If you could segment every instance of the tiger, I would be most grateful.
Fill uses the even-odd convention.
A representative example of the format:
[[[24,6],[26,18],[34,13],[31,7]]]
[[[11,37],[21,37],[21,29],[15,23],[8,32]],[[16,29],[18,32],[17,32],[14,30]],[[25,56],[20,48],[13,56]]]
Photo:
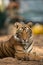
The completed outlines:
[[[32,30],[32,26],[34,25],[30,22],[26,24],[22,22],[21,22],[22,25],[19,24],[21,23],[17,23],[16,22],[16,26],[18,29],[15,35],[14,36],[15,41],[16,39],[14,47],[15,49],[15,57],[20,60],[38,60],[38,61],[43,59],[39,56],[37,54],[35,51],[33,53],[34,45],[33,47],[34,43],[34,39],[33,41],[34,36]]]
[[[16,51],[15,56],[19,58],[22,57],[23,59],[23,57],[31,52],[33,48],[33,43],[34,45],[33,40],[32,29],[30,28],[31,26],[31,24],[29,23],[25,24],[21,24],[23,25],[19,28],[14,36],[15,39],[19,41],[19,44],[17,41],[17,46],[15,43],[14,47]]]
[[[21,44],[23,44],[24,52],[28,52],[27,53],[29,52],[31,48],[28,49],[28,47],[30,47],[32,43],[33,39],[32,41],[33,37],[32,39],[32,31],[28,24],[23,24],[23,26],[18,29],[14,37],[15,38],[20,41]]]
[[[10,39],[4,42],[0,42],[0,58],[7,57],[15,57],[19,58],[17,57],[25,56],[27,54],[31,52],[33,45],[32,31],[29,25],[30,24],[26,24],[22,22],[20,23],[16,22],[13,26],[12,24],[12,28],[10,25],[9,29],[10,31],[8,32],[12,32],[10,34],[12,35]]]

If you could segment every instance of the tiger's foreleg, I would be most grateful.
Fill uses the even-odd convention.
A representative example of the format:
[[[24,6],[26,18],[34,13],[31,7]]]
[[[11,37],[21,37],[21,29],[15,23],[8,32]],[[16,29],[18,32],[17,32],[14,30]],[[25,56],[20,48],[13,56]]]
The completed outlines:
[[[9,41],[5,42],[0,42],[0,58],[10,57],[14,57],[15,50],[14,49],[12,45]]]
[[[39,56],[34,53],[27,53],[29,54],[25,53],[17,53],[16,56],[17,59],[21,60],[30,61],[30,60],[33,61],[33,60],[36,61],[42,61],[43,60],[41,56]]]

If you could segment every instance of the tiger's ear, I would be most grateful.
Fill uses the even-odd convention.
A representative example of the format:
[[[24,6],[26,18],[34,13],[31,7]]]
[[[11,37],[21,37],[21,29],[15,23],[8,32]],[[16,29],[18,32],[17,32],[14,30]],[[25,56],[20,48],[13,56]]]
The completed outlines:
[[[21,23],[17,22],[13,25],[17,28],[18,28],[20,24]]]
[[[33,24],[32,22],[28,22],[27,24],[30,28],[34,25]]]
[[[23,23],[19,22],[17,22],[13,25],[18,29],[23,26]]]

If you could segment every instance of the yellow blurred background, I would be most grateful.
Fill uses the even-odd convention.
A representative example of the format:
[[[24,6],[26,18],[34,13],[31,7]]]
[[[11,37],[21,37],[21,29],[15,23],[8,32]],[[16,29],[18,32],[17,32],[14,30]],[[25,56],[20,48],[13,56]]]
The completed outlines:
[[[32,26],[32,30],[33,34],[43,34],[43,25],[39,24],[34,24],[36,25]]]

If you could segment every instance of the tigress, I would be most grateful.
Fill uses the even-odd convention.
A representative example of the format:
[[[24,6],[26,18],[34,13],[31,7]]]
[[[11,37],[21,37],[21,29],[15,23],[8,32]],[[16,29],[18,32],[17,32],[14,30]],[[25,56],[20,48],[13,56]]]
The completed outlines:
[[[0,41],[0,58],[9,57],[14,57],[15,50],[13,44],[14,42],[15,44],[15,41],[14,36],[16,32],[22,25],[23,24],[16,22],[18,23],[13,24],[15,25],[10,25],[8,28],[8,34],[10,37],[10,39],[3,42],[4,41]]]
[[[23,45],[24,52],[28,53],[29,52],[31,48],[29,48],[31,45],[33,41],[32,35],[32,31],[28,24],[23,24],[23,26],[18,29],[14,37],[15,39],[19,40],[22,45]]]
[[[15,56],[20,58],[20,57],[24,58],[23,57],[31,52],[33,48],[33,43],[34,45],[33,40],[32,29],[30,28],[31,26],[32,25],[28,23],[26,24],[21,24],[23,25],[19,28],[14,36],[15,39],[19,41],[19,44],[17,41],[17,46],[15,43],[14,47],[16,51]]]
[[[7,57],[16,57],[17,55],[17,57],[21,55],[22,57],[22,55],[30,53],[32,49],[33,44],[32,31],[29,25],[30,24],[19,23],[17,22],[13,25],[14,27],[15,28],[11,27],[12,29],[10,29],[11,31],[13,28],[13,33],[12,34],[11,32],[12,36],[8,41],[4,42],[0,42],[0,58]],[[9,32],[10,32],[10,31],[9,30]],[[15,31],[16,31],[16,32],[15,33]],[[20,54],[19,55],[19,53],[20,53]]]

